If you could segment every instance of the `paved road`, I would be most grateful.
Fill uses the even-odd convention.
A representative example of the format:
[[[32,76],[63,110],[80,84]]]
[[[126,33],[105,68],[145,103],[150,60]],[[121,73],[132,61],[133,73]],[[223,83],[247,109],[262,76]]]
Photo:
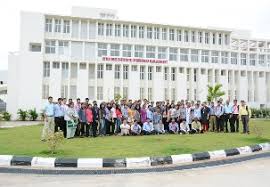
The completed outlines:
[[[49,186],[65,187],[84,186],[90,187],[96,186],[100,187],[107,186],[124,187],[163,186],[161,187],[170,186],[180,186],[191,187],[195,186],[206,187],[227,187],[229,186],[234,187],[238,186],[243,187],[252,187],[256,186],[263,187],[270,187],[269,177],[270,179],[270,158],[266,159],[259,159],[230,165],[208,168],[203,168],[191,170],[179,171],[160,173],[132,174],[114,175],[92,176],[84,176],[82,175],[76,176],[35,175],[15,174],[0,174],[0,186],[25,186],[23,187],[32,186],[44,187]]]

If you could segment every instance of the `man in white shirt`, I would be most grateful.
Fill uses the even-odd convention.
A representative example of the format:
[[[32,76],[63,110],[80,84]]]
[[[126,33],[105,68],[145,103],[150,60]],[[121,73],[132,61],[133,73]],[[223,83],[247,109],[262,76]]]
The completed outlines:
[[[122,122],[124,123],[120,125],[121,132],[121,136],[129,135],[130,126],[131,125],[127,124],[127,120],[126,119]]]
[[[136,120],[133,125],[131,127],[131,134],[134,135],[140,135],[141,133],[141,127],[137,122]]]
[[[151,122],[149,118],[147,118],[147,120],[143,125],[143,130],[142,130],[144,135],[150,135],[154,133],[153,123]]]

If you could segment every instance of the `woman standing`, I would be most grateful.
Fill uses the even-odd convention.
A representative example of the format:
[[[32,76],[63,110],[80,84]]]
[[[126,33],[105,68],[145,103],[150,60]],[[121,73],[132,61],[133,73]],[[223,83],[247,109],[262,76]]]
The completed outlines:
[[[86,137],[89,137],[89,131],[91,128],[91,133],[95,138],[96,136],[96,130],[93,129],[93,117],[92,106],[90,103],[86,109],[86,117],[87,121],[86,132]]]
[[[99,134],[99,135],[104,136],[106,135],[106,131],[105,120],[106,113],[105,108],[105,104],[103,103],[101,103],[100,106],[99,114],[100,118]]]
[[[141,124],[144,124],[146,122],[147,116],[146,108],[146,104],[143,104],[143,105],[140,111],[141,119]]]
[[[78,118],[79,118],[77,113],[74,107],[74,103],[72,102],[68,104],[68,107],[65,114],[64,118],[66,122],[67,130],[67,139],[72,138],[74,137],[76,130],[78,122]]]

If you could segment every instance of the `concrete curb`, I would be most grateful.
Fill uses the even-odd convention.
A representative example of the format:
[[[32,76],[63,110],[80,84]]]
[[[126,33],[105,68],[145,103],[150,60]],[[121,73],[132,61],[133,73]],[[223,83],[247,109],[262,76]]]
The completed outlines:
[[[249,155],[255,152],[264,151],[270,151],[270,143],[263,143],[261,144],[253,145],[230,149],[205,152],[189,154],[174,155],[163,157],[150,157],[128,158],[121,158],[117,159],[111,158],[56,158],[32,157],[22,156],[4,155],[0,155],[0,167],[24,166],[34,168],[76,168],[91,169],[114,168],[124,169],[127,168],[150,168],[154,166],[158,166],[169,165],[173,164],[176,165],[189,163],[206,160],[211,160],[222,159],[238,155]]]

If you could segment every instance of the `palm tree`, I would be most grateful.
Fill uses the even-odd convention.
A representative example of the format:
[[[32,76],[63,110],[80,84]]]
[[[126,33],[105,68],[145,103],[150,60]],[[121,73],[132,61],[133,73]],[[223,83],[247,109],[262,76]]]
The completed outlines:
[[[212,101],[216,101],[217,99],[218,98],[226,94],[224,93],[226,92],[222,91],[221,92],[222,84],[217,84],[213,86],[208,85],[207,88],[208,86],[208,92],[207,99],[210,103]]]

